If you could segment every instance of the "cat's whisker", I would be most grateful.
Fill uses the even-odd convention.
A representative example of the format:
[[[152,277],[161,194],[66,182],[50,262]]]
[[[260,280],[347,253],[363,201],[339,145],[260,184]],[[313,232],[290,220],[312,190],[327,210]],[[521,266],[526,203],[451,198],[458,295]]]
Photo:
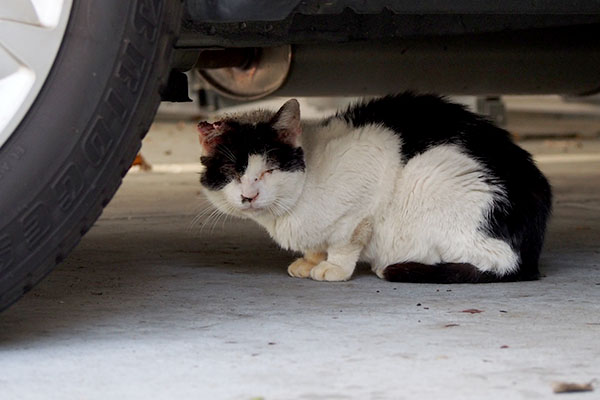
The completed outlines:
[[[222,230],[225,230],[225,226],[228,221],[228,220],[231,216],[231,215],[227,213],[223,213],[222,226]]]
[[[202,220],[205,217],[210,213],[215,211],[214,205],[210,204],[209,204],[202,209],[192,220],[189,225],[188,230],[188,231],[193,233],[196,227]]]
[[[187,232],[192,233],[198,224],[202,217],[202,215],[196,215],[189,224],[186,230]]]
[[[212,235],[214,231],[216,225],[222,214],[221,210],[217,210],[219,211],[215,214],[214,218],[211,219],[210,224],[210,228],[209,233]]]
[[[286,211],[284,206],[278,201],[276,200],[273,204],[273,208],[270,210],[272,214],[276,216],[277,217],[281,216]]]
[[[224,151],[228,154],[229,154],[232,160],[233,161],[235,162],[237,158],[236,157],[234,153],[226,146],[223,146]]]
[[[210,231],[211,235],[214,231],[219,222],[223,222],[223,229],[226,220],[231,214],[235,213],[235,209],[228,202],[224,200],[215,201],[215,206],[217,207],[202,224],[202,229],[209,225],[211,226]]]
[[[219,212],[214,220],[214,221],[211,227],[210,233],[213,234],[214,232],[214,230],[218,224],[223,218],[227,216],[227,214],[220,210],[219,211]]]
[[[222,223],[222,228],[224,231],[225,227],[225,224],[228,223],[229,220],[232,215],[228,213],[224,213],[224,217]]]
[[[270,149],[265,152],[265,156],[267,156],[272,152],[277,150],[274,148],[272,148]]]
[[[277,199],[268,207],[269,214],[270,213],[276,217],[280,216],[281,207],[280,206]]]
[[[279,199],[275,199],[274,203],[273,204],[275,207],[274,212],[271,213],[277,217],[280,217],[284,215],[286,215],[290,218],[296,223],[299,222],[297,217],[293,212],[293,211],[290,206],[289,206],[284,203]]]
[[[223,145],[219,145],[217,148],[217,152],[218,152],[224,156],[230,161],[234,163],[236,163],[237,159],[236,157],[230,149]]]
[[[200,219],[208,213],[215,209],[213,205],[210,205],[203,208],[203,209],[198,212],[192,221],[192,223],[197,223],[199,219]]]
[[[203,221],[199,228],[199,233],[203,232],[205,227],[212,223],[221,213],[222,212],[218,209],[214,209],[212,213],[209,214],[207,218]]]

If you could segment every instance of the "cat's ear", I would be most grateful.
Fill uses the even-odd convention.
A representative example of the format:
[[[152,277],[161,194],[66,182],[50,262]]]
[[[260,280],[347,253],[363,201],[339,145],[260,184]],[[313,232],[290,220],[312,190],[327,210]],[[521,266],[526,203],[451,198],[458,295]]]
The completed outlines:
[[[199,122],[197,126],[199,134],[199,140],[203,150],[204,154],[211,154],[219,143],[220,141],[219,139],[225,128],[225,123],[222,121],[218,121],[214,123],[211,123],[204,121]]]
[[[280,140],[295,147],[299,146],[299,139],[301,134],[300,111],[300,107],[298,101],[295,99],[291,99],[286,102],[278,111],[271,121],[271,126],[278,132]]]

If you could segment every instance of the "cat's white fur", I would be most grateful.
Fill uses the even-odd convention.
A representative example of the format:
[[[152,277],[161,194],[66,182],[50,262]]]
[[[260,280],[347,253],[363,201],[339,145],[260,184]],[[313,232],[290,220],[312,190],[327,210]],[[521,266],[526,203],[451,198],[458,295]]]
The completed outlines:
[[[334,118],[326,124],[304,122],[298,141],[305,153],[306,169],[304,173],[275,171],[263,174],[269,167],[261,155],[250,156],[246,172],[240,181],[233,180],[221,191],[204,190],[210,200],[224,212],[255,220],[284,248],[306,254],[288,267],[289,275],[331,281],[350,279],[358,260],[369,262],[377,275],[381,277],[386,266],[401,262],[417,262],[425,264],[448,263],[469,263],[484,271],[493,271],[503,276],[517,268],[518,256],[506,242],[489,237],[481,228],[494,202],[503,202],[504,194],[500,189],[485,182],[486,170],[478,162],[462,153],[460,148],[454,145],[436,146],[406,161],[401,158],[399,136],[383,126],[375,125],[354,128],[341,119]],[[252,206],[241,201],[242,194],[248,197],[259,194]]]

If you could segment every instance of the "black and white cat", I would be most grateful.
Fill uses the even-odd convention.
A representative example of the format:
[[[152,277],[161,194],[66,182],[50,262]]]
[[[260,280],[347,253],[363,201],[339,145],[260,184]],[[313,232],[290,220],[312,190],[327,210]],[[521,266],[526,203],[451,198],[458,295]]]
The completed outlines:
[[[394,281],[448,283],[457,282],[482,282],[537,279],[538,262],[551,205],[551,190],[548,182],[532,161],[531,156],[512,142],[508,133],[462,107],[435,96],[405,93],[361,103],[322,121],[301,122],[299,104],[292,98],[276,113],[260,111],[230,117],[215,123],[201,122],[199,127],[204,169],[200,181],[209,200],[222,212],[243,218],[250,218],[263,226],[281,247],[304,253],[287,268],[290,275],[328,281],[342,281],[350,278],[358,261],[367,261],[379,277]]]

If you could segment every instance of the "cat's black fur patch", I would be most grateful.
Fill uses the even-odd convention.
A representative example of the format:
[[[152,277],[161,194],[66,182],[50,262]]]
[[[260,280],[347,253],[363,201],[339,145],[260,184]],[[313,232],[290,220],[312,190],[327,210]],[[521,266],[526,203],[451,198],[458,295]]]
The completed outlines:
[[[405,94],[384,97],[355,105],[336,116],[357,127],[373,124],[383,124],[401,136],[402,145],[400,151],[404,162],[434,146],[448,143],[458,145],[469,155],[481,163],[488,172],[486,179],[491,183],[501,185],[506,193],[506,198],[494,205],[482,229],[492,237],[506,241],[520,256],[519,268],[514,279],[529,280],[538,277],[538,261],[544,238],[547,220],[551,211],[551,186],[532,161],[530,154],[513,143],[508,132],[494,125],[486,119],[467,110],[463,106],[447,102],[438,96]]]
[[[390,265],[385,269],[383,274],[385,279],[389,281],[398,282],[429,283],[481,283],[504,282],[537,279],[534,277],[521,277],[518,273],[500,276],[490,272],[482,272],[473,265],[465,263],[445,263],[434,265],[430,265],[412,262],[408,262]]]
[[[246,171],[249,155],[264,155],[272,167],[288,172],[301,171],[305,170],[304,154],[302,148],[292,146],[280,140],[278,132],[267,122],[252,124],[241,124],[232,120],[225,120],[223,126],[227,126],[219,137],[219,141],[211,155],[201,157],[201,162],[205,166],[205,170],[200,179],[201,184],[212,190],[220,190],[235,178],[242,175]]]

